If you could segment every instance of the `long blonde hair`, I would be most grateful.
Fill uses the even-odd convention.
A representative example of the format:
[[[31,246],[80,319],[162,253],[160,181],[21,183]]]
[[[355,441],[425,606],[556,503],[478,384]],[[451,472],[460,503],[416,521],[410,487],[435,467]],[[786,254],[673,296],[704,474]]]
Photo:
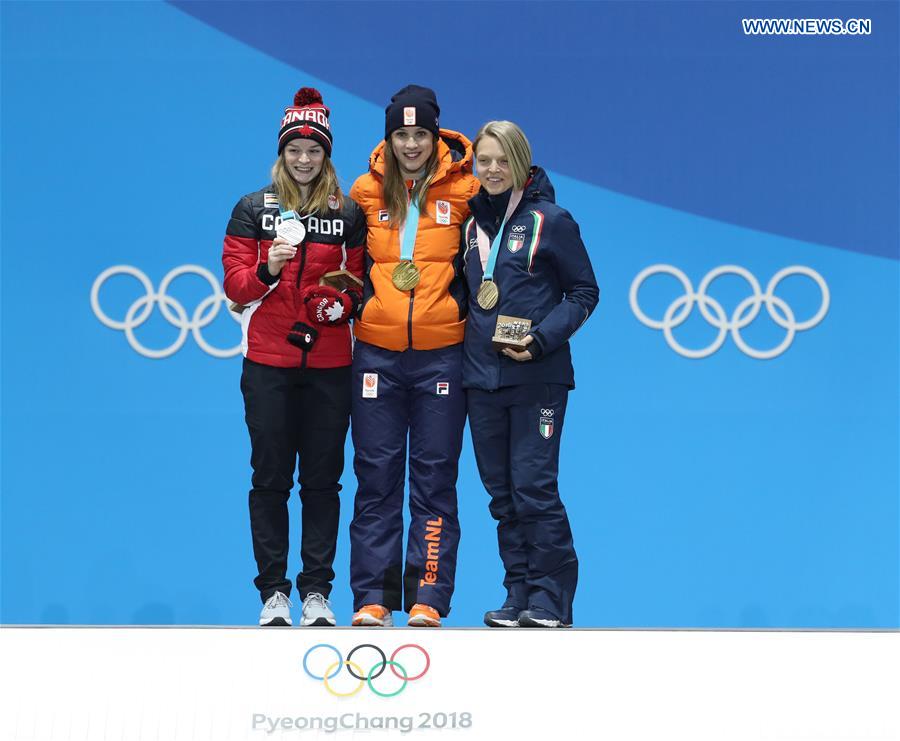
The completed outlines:
[[[434,136],[432,152],[425,164],[425,175],[420,179],[416,181],[412,193],[408,194],[406,183],[394,153],[391,140],[389,136],[385,141],[384,153],[385,163],[383,186],[383,198],[391,223],[398,224],[404,222],[406,218],[409,198],[416,198],[420,212],[424,210],[428,189],[437,171],[438,153],[438,138]]]
[[[335,169],[330,158],[326,156],[323,161],[321,170],[311,185],[308,198],[303,203],[299,186],[287,170],[284,161],[283,152],[275,162],[271,170],[271,177],[278,193],[279,203],[283,210],[293,210],[298,213],[315,213],[329,209],[329,197],[333,196],[337,201],[337,209],[341,208],[343,204],[343,194],[340,187]]]

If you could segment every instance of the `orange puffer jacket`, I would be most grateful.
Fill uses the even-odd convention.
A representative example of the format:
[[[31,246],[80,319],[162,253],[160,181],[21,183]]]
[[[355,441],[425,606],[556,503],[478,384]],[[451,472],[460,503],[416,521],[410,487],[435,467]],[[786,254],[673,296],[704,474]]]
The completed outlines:
[[[412,261],[420,270],[420,281],[412,291],[401,291],[392,284],[392,273],[399,263],[401,249],[398,225],[389,223],[383,196],[384,140],[375,148],[370,158],[370,171],[357,179],[350,191],[351,197],[359,204],[366,216],[368,232],[366,270],[361,317],[354,322],[355,335],[360,340],[392,351],[436,349],[463,342],[467,300],[460,245],[460,228],[469,216],[468,200],[478,192],[479,183],[472,173],[472,145],[465,135],[441,128],[438,143],[438,168],[427,194],[426,205],[420,216]]]

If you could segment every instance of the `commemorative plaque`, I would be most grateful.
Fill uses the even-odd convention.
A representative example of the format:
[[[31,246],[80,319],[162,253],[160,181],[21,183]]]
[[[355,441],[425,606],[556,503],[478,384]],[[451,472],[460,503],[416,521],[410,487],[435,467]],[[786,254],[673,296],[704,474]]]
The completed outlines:
[[[498,317],[492,342],[492,346],[499,351],[508,348],[518,351],[527,349],[524,340],[531,328],[531,320],[512,316],[500,315]]]
[[[323,286],[327,285],[340,291],[351,289],[357,290],[362,289],[363,285],[362,281],[350,272],[343,269],[342,270],[332,271],[324,274],[319,281],[319,285]]]

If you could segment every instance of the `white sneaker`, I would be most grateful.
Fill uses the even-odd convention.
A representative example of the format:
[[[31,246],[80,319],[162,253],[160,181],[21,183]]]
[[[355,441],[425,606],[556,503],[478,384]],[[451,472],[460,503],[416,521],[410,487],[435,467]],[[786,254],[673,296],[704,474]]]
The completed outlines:
[[[260,626],[291,626],[292,622],[290,614],[291,602],[286,595],[280,592],[276,591],[265,603],[260,614],[259,623]]]
[[[301,626],[308,626],[331,627],[336,625],[335,617],[330,607],[329,601],[320,593],[312,592],[307,595],[303,602],[302,609]]]

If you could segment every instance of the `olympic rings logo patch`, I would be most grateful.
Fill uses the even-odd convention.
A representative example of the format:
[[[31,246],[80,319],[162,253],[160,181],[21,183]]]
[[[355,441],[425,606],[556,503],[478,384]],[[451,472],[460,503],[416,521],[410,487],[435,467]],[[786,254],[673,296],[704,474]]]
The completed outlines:
[[[431,662],[430,655],[420,644],[404,644],[395,649],[388,659],[383,650],[374,644],[360,644],[351,649],[345,660],[338,648],[330,644],[320,643],[309,648],[304,655],[302,664],[304,671],[310,678],[322,682],[326,690],[335,697],[350,697],[356,695],[365,685],[377,696],[387,698],[397,696],[406,689],[408,683],[421,679],[429,671]],[[402,664],[398,659],[400,653],[409,650],[418,651],[422,657],[408,659]],[[349,681],[337,679],[343,668],[353,680]],[[369,666],[374,654],[379,658]],[[386,674],[389,668],[393,678]]]
[[[90,296],[91,306],[96,316],[105,326],[124,332],[129,343],[136,352],[148,358],[159,359],[171,356],[183,346],[190,331],[200,349],[217,358],[233,357],[241,353],[241,343],[234,347],[222,349],[210,345],[202,335],[201,330],[211,324],[224,306],[229,316],[240,324],[240,317],[228,310],[228,301],[215,276],[206,268],[196,265],[185,265],[175,268],[165,275],[157,292],[146,274],[133,266],[117,265],[104,270],[94,281]],[[110,318],[100,306],[99,293],[105,281],[118,275],[130,276],[140,281],[145,294],[132,303],[121,321]],[[147,321],[157,305],[166,321],[178,330],[179,334],[169,346],[161,349],[148,348],[137,339],[135,330]],[[167,289],[176,278],[186,274],[194,274],[204,279],[210,286],[210,295],[200,301],[190,317],[186,309],[178,300],[167,294]]]
[[[783,268],[774,275],[763,293],[756,277],[742,266],[724,265],[707,272],[696,291],[683,271],[671,265],[659,264],[647,267],[635,277],[630,287],[629,300],[632,311],[640,322],[653,329],[661,329],[670,348],[684,357],[698,359],[710,356],[722,346],[729,333],[739,349],[752,358],[766,360],[779,356],[791,345],[797,332],[811,329],[820,323],[827,313],[830,303],[829,288],[821,275],[811,268],[798,265]],[[661,320],[649,318],[639,306],[638,293],[645,279],[658,274],[672,275],[681,283],[684,293],[669,305]],[[805,276],[817,284],[821,297],[819,309],[809,318],[799,322],[789,304],[775,293],[780,281],[793,275]],[[687,320],[696,304],[704,320],[718,330],[718,335],[707,347],[699,349],[686,348],[675,339],[672,331]],[[706,293],[713,281],[725,274],[734,274],[744,279],[753,292],[738,304],[729,318],[721,304]],[[784,339],[773,348],[762,350],[750,346],[741,335],[741,331],[757,318],[763,305],[774,323],[786,331]]]

